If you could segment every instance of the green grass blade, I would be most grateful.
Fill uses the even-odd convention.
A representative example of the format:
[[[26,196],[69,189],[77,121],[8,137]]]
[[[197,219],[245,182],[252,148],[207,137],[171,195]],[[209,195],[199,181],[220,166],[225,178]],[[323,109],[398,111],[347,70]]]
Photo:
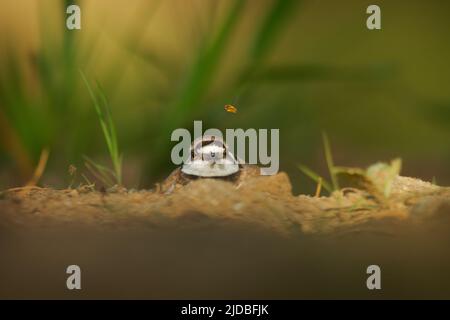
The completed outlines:
[[[107,120],[106,127],[108,132],[109,138],[111,144],[110,153],[111,157],[115,159],[115,161],[117,161],[118,153],[118,145],[116,132],[115,127],[109,107],[109,103],[107,98],[102,87],[98,81],[96,82],[100,98],[103,104],[103,107],[106,112],[106,122]]]
[[[289,15],[294,12],[294,6],[300,2],[296,0],[273,0],[272,5],[269,9],[253,40],[252,44],[249,50],[249,60],[247,66],[242,71],[235,84],[237,88],[236,91],[240,97],[248,94],[254,85],[253,78],[263,66],[262,67],[262,62],[271,49],[275,47],[275,43],[283,27],[289,19]]]
[[[303,165],[298,165],[298,168],[307,176],[317,183],[321,180],[322,185],[324,189],[326,189],[330,194],[333,190],[332,187],[329,182],[328,182],[322,177],[316,173],[308,167]]]
[[[86,182],[88,186],[92,186],[95,184],[91,182],[90,179],[87,178],[85,174],[81,174],[81,175]]]
[[[114,181],[112,180],[110,176],[103,171],[101,171],[96,163],[92,162],[86,161],[85,166],[92,175],[97,179],[107,186],[112,186],[114,185]]]
[[[277,37],[283,26],[289,19],[287,19],[289,15],[294,12],[293,7],[300,1],[296,0],[274,0],[273,4],[262,24],[254,40],[250,53],[253,60],[261,60],[269,51]]]
[[[122,185],[122,166],[123,154],[120,154],[118,157],[118,158],[115,171],[116,173],[116,178],[119,185]]]
[[[95,109],[97,113],[100,118],[103,118],[101,109],[96,96],[83,71],[81,70],[79,70],[80,73],[83,81],[85,84],[87,88],[91,98],[94,104]]]
[[[333,190],[337,190],[340,189],[333,160],[332,155],[331,149],[328,137],[326,133],[323,133],[323,142],[326,161],[330,176],[333,188]]]
[[[107,167],[99,164],[95,162],[95,161],[90,158],[86,156],[84,156],[82,157],[86,160],[85,161],[93,165],[97,170],[109,175],[114,176],[114,171]]]
[[[94,105],[103,133],[114,170],[112,174],[116,180],[118,184],[122,184],[122,158],[119,154],[119,150],[117,136],[114,123],[111,114],[108,100],[99,82],[97,80],[97,94],[95,93],[84,74],[80,69],[80,71],[82,78],[88,90]],[[91,160],[91,166],[99,171],[104,173],[104,170],[97,165]]]
[[[433,176],[432,179],[431,183],[436,186],[437,186],[437,180],[435,176]]]

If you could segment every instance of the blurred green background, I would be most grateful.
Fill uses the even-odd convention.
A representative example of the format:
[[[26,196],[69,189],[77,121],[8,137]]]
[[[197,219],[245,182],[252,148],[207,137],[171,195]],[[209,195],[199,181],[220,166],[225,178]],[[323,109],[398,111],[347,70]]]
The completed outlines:
[[[105,0],[85,1],[33,0],[24,1],[2,0],[0,14],[0,189],[23,185],[31,175],[44,148],[50,148],[50,157],[40,185],[64,188],[70,184],[69,166],[73,165],[83,172],[83,156],[87,155],[100,163],[110,165],[107,148],[88,91],[81,78],[79,69],[91,80],[100,81],[109,100],[123,158],[124,185],[131,188],[147,188],[172,171],[170,132],[179,127],[192,128],[194,120],[203,120],[205,128],[280,128],[280,169],[288,172],[296,192],[313,192],[314,184],[298,170],[297,165],[302,162],[325,176],[327,172],[320,133],[325,130],[330,138],[336,165],[364,167],[379,160],[386,160],[399,156],[404,160],[403,174],[431,180],[443,185],[450,184],[450,40],[448,42],[450,1],[373,1],[209,0]],[[68,31],[65,26],[66,6],[77,3],[81,8],[82,30]],[[381,6],[382,30],[369,31],[366,27],[366,9],[371,3]],[[240,110],[234,115],[225,112],[222,107],[230,102]]]

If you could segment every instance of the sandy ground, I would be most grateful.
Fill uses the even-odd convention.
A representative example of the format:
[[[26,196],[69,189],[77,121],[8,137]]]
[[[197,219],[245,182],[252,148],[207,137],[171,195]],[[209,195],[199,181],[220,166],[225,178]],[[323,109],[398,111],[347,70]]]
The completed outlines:
[[[115,188],[102,192],[83,187],[78,189],[56,190],[33,187],[10,189],[0,194],[0,298],[276,298],[450,298],[450,188],[442,188],[413,178],[397,177],[389,201],[381,203],[363,191],[347,189],[326,197],[293,196],[287,174],[280,173],[269,177],[253,175],[243,176],[235,181],[204,179],[181,182],[170,178],[153,190],[130,190]],[[65,267],[77,263],[82,269],[82,291],[67,291]],[[366,267],[372,264],[380,265],[382,272],[382,290],[372,292],[366,288]]]

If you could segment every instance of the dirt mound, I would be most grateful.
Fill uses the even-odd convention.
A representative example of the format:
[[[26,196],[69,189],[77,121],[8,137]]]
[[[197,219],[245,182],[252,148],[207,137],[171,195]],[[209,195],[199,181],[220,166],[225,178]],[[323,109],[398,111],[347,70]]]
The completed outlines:
[[[30,224],[81,223],[102,226],[126,227],[130,224],[141,223],[156,225],[178,220],[184,225],[188,226],[191,220],[195,222],[203,218],[222,222],[240,222],[253,224],[285,234],[293,232],[316,233],[332,232],[336,230],[362,228],[365,223],[375,220],[388,219],[415,219],[429,217],[449,205],[450,189],[440,187],[415,179],[403,177],[396,177],[390,199],[381,203],[362,190],[346,189],[335,192],[329,197],[293,196],[288,176],[284,172],[273,176],[262,176],[256,175],[233,182],[216,179],[197,179],[180,184],[170,181],[171,188],[167,186],[151,191],[143,190],[139,191],[114,188],[104,192],[95,191],[88,188],[58,190],[39,188],[18,188],[5,191],[0,202],[1,224],[25,225]]]

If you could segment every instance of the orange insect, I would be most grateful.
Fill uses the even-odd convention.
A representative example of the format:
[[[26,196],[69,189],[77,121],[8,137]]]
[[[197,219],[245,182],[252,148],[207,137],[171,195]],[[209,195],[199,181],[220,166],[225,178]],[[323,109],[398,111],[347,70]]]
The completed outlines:
[[[237,108],[235,106],[228,104],[224,106],[224,110],[231,113],[237,113]]]

